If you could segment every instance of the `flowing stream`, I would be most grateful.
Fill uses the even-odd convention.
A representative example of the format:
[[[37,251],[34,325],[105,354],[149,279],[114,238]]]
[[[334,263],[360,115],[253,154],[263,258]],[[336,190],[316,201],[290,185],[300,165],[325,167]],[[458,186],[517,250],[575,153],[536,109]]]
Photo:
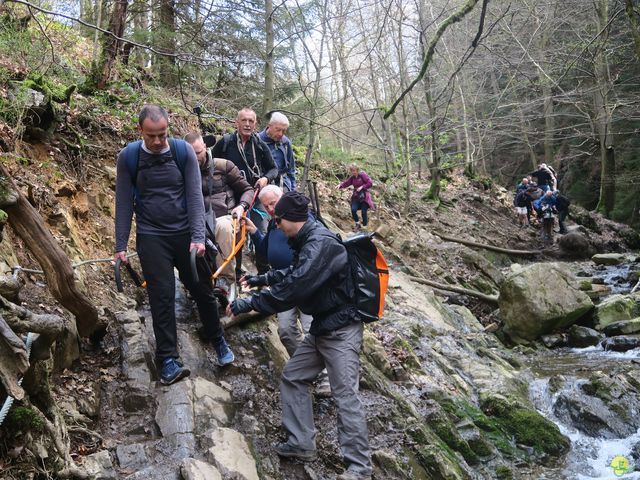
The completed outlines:
[[[634,446],[636,459],[640,450],[640,429],[622,436],[611,430],[604,429],[592,436],[578,423],[563,400],[572,396],[594,407],[597,412],[598,404],[581,389],[592,373],[599,371],[610,375],[625,369],[638,369],[640,364],[640,348],[622,353],[606,351],[600,346],[580,349],[564,348],[543,352],[533,358],[529,366],[534,378],[530,387],[530,398],[534,405],[545,417],[554,422],[571,441],[571,448],[560,467],[545,468],[538,478],[543,479],[593,480],[634,479],[640,480],[640,471],[634,471]],[[611,289],[612,293],[628,293],[635,282],[629,282],[629,266],[591,267],[585,272],[595,278],[601,278]]]

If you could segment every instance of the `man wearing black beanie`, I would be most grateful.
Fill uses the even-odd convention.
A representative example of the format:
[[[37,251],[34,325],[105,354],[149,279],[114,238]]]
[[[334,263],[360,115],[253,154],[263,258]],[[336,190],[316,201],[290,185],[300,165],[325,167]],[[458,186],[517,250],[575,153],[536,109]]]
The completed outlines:
[[[358,394],[359,374],[359,353],[362,345],[363,325],[352,300],[353,289],[349,280],[350,271],[346,249],[336,235],[308,216],[309,198],[296,191],[285,193],[275,207],[275,222],[288,238],[294,253],[293,265],[283,270],[272,270],[263,275],[243,278],[251,286],[270,286],[246,298],[237,299],[228,306],[227,312],[231,317],[253,310],[265,314],[274,314],[298,306],[302,312],[314,316],[309,332],[283,370],[281,385],[282,424],[288,435],[287,442],[277,445],[276,450],[280,456],[309,461],[316,459],[315,431],[310,386],[320,372],[326,367],[339,418],[338,434],[341,450],[348,467],[336,480],[370,480],[372,470],[365,413]]]

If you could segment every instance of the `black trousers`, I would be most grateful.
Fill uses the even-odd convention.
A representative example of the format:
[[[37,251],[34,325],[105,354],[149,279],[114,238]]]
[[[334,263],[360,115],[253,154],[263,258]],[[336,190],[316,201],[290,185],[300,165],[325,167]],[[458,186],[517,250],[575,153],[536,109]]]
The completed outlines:
[[[181,235],[165,236],[137,234],[137,249],[147,287],[156,343],[156,360],[160,363],[167,357],[178,357],[176,320],[175,311],[175,285],[174,266],[178,269],[180,279],[196,302],[206,338],[214,341],[222,336],[223,332],[219,317],[217,302],[213,293],[212,283],[205,271],[199,273],[199,282],[194,284],[190,269],[190,256],[189,252],[190,234],[186,233]],[[198,270],[206,269],[206,262],[198,261]]]

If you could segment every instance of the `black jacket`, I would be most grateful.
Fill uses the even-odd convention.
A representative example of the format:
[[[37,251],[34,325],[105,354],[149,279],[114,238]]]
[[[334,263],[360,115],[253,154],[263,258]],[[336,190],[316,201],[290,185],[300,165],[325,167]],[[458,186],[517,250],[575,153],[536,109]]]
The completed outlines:
[[[529,173],[529,175],[537,178],[538,182],[538,186],[542,186],[547,185],[552,186],[555,178],[551,171],[545,168],[539,168],[541,169]]]
[[[297,235],[289,241],[294,253],[293,264],[286,270],[272,270],[266,274],[270,289],[264,289],[251,297],[251,307],[258,312],[270,314],[285,311],[297,306],[302,312],[314,316],[310,329],[311,335],[325,335],[360,319],[352,302],[353,287],[350,280],[348,259],[346,250],[336,235],[317,222],[310,219],[304,225]]]
[[[238,132],[230,135],[226,135],[219,141],[215,144],[212,154],[214,158],[223,158],[231,161],[243,172],[245,179],[253,186],[260,177],[265,177],[270,181],[274,180],[278,174],[278,170],[267,145],[254,132],[244,146],[240,145]]]

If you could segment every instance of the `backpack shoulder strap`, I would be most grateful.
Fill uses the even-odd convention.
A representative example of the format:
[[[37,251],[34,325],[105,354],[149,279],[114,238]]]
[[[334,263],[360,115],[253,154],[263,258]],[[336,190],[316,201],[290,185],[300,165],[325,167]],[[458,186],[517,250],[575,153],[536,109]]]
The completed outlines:
[[[184,177],[187,158],[187,152],[186,141],[179,139],[169,138],[169,144],[172,156],[182,175]]]
[[[130,175],[131,181],[134,187],[136,187],[138,169],[139,157],[142,144],[142,139],[134,142],[129,143],[125,148],[125,162]]]
[[[228,146],[231,141],[231,134],[226,133],[226,134],[223,135],[222,142],[223,140],[222,152],[223,154],[226,153]]]

